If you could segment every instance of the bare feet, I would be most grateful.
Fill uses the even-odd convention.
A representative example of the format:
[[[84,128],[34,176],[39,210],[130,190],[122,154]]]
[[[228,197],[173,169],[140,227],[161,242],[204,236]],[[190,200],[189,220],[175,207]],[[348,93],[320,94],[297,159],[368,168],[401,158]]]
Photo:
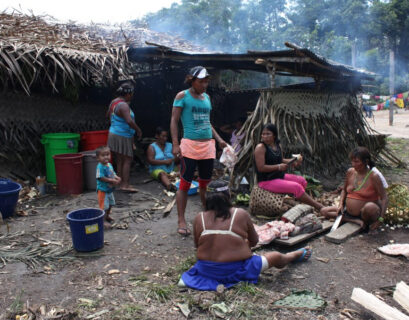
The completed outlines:
[[[115,220],[113,218],[108,215],[106,215],[105,220],[110,223],[111,223]]]
[[[359,225],[362,231],[365,227],[365,222],[360,219],[353,219],[345,218],[345,217],[341,220],[344,222],[349,222]]]
[[[121,191],[125,192],[134,193],[139,192],[137,191],[139,190],[134,187],[130,185],[126,185],[128,186],[122,186],[118,189]]]

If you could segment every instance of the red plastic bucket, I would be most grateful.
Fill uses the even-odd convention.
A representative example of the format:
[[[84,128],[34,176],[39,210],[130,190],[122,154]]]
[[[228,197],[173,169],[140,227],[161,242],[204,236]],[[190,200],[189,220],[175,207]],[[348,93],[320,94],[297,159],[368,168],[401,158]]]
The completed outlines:
[[[60,154],[58,155],[54,155],[53,158],[55,163],[57,186],[57,190],[59,194],[79,194],[83,192],[83,175],[82,162],[83,154]]]
[[[100,131],[89,131],[80,133],[80,147],[81,151],[85,151],[94,150],[99,147],[102,146],[107,145],[109,130],[102,130]]]

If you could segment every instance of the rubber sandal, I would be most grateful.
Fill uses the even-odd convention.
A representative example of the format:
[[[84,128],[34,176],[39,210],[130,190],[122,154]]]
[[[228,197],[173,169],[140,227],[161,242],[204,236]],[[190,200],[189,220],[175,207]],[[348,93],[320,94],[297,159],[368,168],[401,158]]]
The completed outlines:
[[[312,249],[308,248],[302,248],[303,252],[301,256],[292,262],[295,263],[304,262],[308,261],[312,254]]]
[[[177,233],[184,237],[186,237],[190,235],[191,233],[191,231],[187,228],[178,228],[177,231]]]

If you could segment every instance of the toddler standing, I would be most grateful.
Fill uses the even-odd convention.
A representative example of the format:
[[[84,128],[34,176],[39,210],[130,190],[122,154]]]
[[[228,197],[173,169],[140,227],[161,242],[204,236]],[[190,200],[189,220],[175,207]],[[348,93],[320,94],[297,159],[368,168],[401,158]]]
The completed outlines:
[[[98,198],[99,208],[105,211],[105,218],[107,222],[111,222],[114,220],[110,217],[112,205],[115,205],[115,201],[113,193],[113,186],[117,185],[121,182],[121,178],[117,176],[110,162],[109,162],[111,155],[109,147],[105,146],[102,146],[96,149],[96,155],[98,163],[96,171],[97,187]]]

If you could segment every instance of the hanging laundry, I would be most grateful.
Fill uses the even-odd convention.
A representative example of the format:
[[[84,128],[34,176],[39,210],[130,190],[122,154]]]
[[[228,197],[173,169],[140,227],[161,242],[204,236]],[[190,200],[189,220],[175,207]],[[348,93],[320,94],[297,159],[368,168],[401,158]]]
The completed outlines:
[[[370,98],[370,95],[364,94],[362,95],[362,99],[367,100],[371,99]]]
[[[399,94],[397,94],[397,98],[402,99],[403,99],[403,94],[401,93]]]
[[[400,108],[404,108],[404,103],[403,99],[396,99],[395,104]]]

